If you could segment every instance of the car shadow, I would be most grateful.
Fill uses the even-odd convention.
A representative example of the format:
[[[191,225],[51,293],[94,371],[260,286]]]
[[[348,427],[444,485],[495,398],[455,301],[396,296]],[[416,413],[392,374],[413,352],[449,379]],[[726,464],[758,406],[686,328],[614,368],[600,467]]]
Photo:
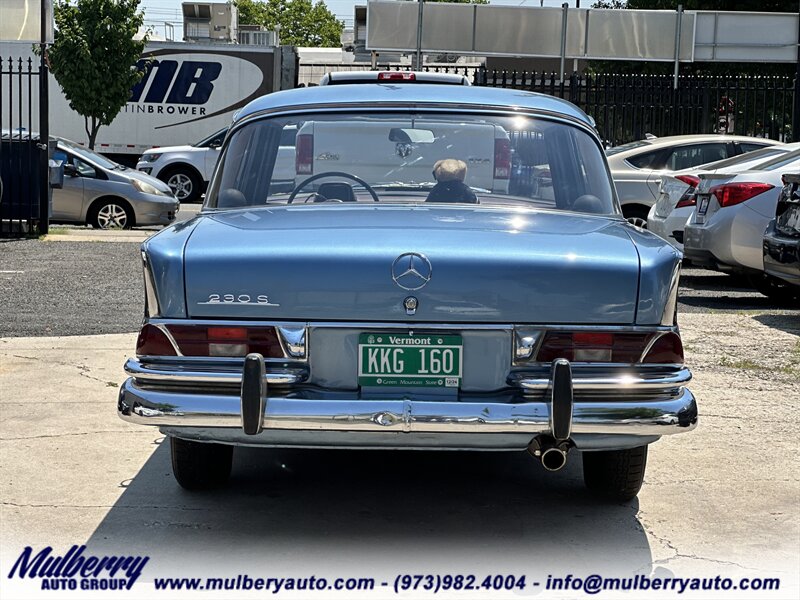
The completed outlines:
[[[382,569],[387,572],[438,572],[564,573],[578,569],[582,572],[651,572],[652,558],[647,536],[637,518],[638,502],[610,503],[591,497],[583,487],[580,455],[574,452],[565,470],[550,474],[525,453],[315,450],[236,449],[232,479],[226,489],[192,494],[180,488],[172,477],[168,444],[162,442],[132,481],[122,482],[126,489],[85,544],[96,554],[140,554],[152,557],[145,577],[226,574],[226,568],[238,573],[254,567],[280,577],[300,568],[307,576],[324,568],[346,576],[368,575]]]
[[[800,335],[800,309],[795,314],[785,315],[773,315],[767,314],[754,316],[754,319],[762,324],[772,328],[778,329],[791,334]]]

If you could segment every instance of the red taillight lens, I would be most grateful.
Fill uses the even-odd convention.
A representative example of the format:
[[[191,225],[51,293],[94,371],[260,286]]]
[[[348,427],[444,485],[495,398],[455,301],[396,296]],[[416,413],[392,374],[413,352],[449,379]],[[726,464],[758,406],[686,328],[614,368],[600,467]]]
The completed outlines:
[[[141,329],[137,340],[136,353],[139,356],[178,356],[167,335],[157,327],[151,324],[146,324]]]
[[[167,325],[169,330],[176,342],[183,356],[221,356],[242,357],[252,352],[257,352],[268,358],[284,358],[284,353],[274,327],[235,327],[180,325]]]
[[[494,179],[509,179],[511,171],[511,151],[509,139],[495,138],[494,157]]]
[[[699,177],[691,175],[679,175],[675,177],[678,181],[679,180],[693,188],[699,184]]]
[[[643,360],[643,363],[654,364],[652,363],[675,364],[683,364],[684,360],[684,353],[682,343],[680,336],[672,332],[670,332],[660,337],[652,346]]]
[[[757,182],[746,182],[742,183],[732,183],[719,185],[711,188],[709,192],[716,197],[721,207],[726,207],[733,206],[748,200],[753,197],[774,188],[772,184]]]
[[[415,73],[411,72],[403,72],[395,71],[393,72],[382,72],[378,73],[378,81],[415,81],[416,77]]]
[[[640,358],[653,334],[647,333],[624,333],[581,331],[577,332],[557,331],[551,331],[546,334],[535,360],[542,362],[551,362],[559,357],[575,362],[592,362],[632,364],[639,362]]]
[[[313,170],[313,156],[314,152],[313,143],[313,135],[308,134],[296,135],[296,174],[312,174]]]

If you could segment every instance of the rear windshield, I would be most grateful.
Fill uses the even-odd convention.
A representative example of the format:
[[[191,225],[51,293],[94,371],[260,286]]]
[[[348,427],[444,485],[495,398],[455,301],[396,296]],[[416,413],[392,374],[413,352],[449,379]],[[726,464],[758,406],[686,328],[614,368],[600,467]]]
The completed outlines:
[[[751,170],[765,170],[769,171],[785,167],[794,163],[800,161],[800,149],[793,151],[757,164],[752,167]]]
[[[517,115],[504,115],[376,112],[364,114],[331,113],[261,119],[244,125],[229,137],[205,203],[208,208],[236,208],[274,204],[377,202],[390,203],[517,204],[603,215],[620,214],[602,150],[591,135],[577,127],[554,121]]]

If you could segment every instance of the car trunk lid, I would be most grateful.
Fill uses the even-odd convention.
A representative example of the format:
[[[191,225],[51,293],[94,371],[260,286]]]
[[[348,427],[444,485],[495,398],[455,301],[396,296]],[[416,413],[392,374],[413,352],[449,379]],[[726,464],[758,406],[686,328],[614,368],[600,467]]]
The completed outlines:
[[[633,324],[639,283],[639,256],[622,220],[518,208],[342,205],[330,206],[279,207],[218,212],[201,220],[184,250],[188,314],[193,318],[246,318],[275,320],[440,322]],[[418,304],[412,314],[403,302],[412,296]]]

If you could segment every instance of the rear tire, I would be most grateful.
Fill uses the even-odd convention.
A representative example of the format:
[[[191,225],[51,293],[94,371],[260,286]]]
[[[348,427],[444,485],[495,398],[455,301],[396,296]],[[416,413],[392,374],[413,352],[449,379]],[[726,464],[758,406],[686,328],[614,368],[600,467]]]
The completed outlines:
[[[221,444],[195,442],[170,436],[170,443],[173,474],[178,483],[185,489],[193,491],[198,490],[205,490],[220,487],[228,481],[232,466],[233,446]]]
[[[646,467],[648,449],[646,445],[625,450],[586,452],[582,453],[584,481],[588,489],[597,494],[606,498],[621,501],[627,501],[635,498],[642,486]]]
[[[643,229],[647,229],[647,220],[649,212],[649,209],[645,207],[637,205],[626,205],[622,207],[623,215],[628,222]]]
[[[761,274],[748,276],[748,281],[752,287],[765,296],[780,304],[788,304],[796,302],[800,299],[800,287],[794,286],[778,278],[772,276],[762,272]]]

